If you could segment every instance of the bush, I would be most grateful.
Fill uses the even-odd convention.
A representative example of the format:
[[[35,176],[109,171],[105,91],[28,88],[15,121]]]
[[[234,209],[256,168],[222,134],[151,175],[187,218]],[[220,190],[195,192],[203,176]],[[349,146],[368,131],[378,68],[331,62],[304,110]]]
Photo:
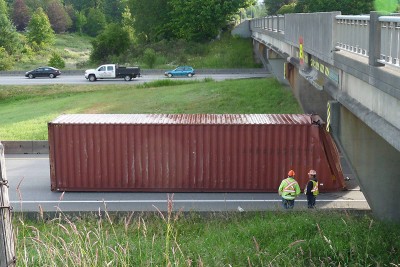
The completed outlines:
[[[54,67],[57,68],[61,69],[65,67],[65,62],[61,57],[59,54],[53,53],[53,54],[49,61],[49,65]]]
[[[5,49],[5,48],[0,46],[0,71],[6,70],[10,70],[13,67],[14,61],[13,57],[9,55]]]
[[[105,30],[92,41],[93,48],[91,53],[90,58],[92,62],[104,62],[108,60],[110,56],[114,56],[118,57],[124,54],[131,49],[132,41],[129,36],[129,33],[119,24],[112,23],[107,26]]]
[[[152,49],[151,48],[147,48],[144,52],[143,59],[144,63],[150,68],[153,68],[156,62],[157,58],[156,52]]]

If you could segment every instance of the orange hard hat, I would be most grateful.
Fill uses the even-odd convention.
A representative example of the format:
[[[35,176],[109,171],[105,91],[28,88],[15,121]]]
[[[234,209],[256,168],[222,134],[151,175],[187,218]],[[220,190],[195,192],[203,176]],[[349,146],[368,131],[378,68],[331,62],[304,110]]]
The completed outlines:
[[[291,177],[295,176],[295,172],[292,170],[291,169],[288,173],[288,176]]]
[[[314,170],[310,170],[308,174],[312,175],[316,175],[316,171]]]

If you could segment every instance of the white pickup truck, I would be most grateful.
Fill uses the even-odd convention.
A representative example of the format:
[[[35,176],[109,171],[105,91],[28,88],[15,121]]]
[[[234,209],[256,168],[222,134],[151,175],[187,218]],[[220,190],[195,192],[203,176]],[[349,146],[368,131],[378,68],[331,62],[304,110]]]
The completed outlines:
[[[133,78],[140,77],[140,68],[138,67],[120,67],[116,64],[105,64],[107,65],[102,65],[95,69],[89,69],[85,71],[85,78],[92,82],[96,81],[98,79],[105,79],[124,78],[125,81],[129,81]]]

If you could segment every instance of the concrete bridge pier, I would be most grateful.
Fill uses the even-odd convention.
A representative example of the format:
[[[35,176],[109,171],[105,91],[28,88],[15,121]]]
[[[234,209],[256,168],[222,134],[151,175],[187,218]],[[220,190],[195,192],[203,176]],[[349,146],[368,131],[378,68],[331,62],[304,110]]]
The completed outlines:
[[[330,121],[330,126],[331,132],[342,154],[351,168],[353,173],[375,216],[380,219],[400,222],[400,185],[400,152],[372,129],[352,112],[333,98],[330,92],[338,92],[338,86],[328,81],[323,85],[324,90],[319,90],[302,75],[297,62],[291,63],[281,58],[279,63],[273,59],[269,59],[268,64],[274,74],[280,69],[285,69],[285,75],[292,91],[305,113],[318,113],[325,122]],[[329,119],[327,107],[329,102]],[[365,116],[369,116],[366,112]]]
[[[347,158],[350,163],[356,177],[362,177],[362,179],[357,178],[361,188],[375,216],[381,219],[400,222],[400,203],[399,205],[400,188],[399,184],[400,178],[400,152],[387,142],[361,120],[341,104],[337,102],[332,102],[330,106],[331,114],[331,127],[332,133],[343,154]]]

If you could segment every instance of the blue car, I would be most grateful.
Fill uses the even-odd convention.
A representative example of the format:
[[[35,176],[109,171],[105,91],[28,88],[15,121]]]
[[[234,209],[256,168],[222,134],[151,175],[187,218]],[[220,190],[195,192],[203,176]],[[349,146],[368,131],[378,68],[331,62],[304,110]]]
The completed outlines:
[[[195,71],[192,67],[188,66],[180,66],[176,68],[176,69],[168,71],[165,72],[165,76],[170,77],[170,78],[176,76],[182,76],[193,77],[191,76],[195,75]]]

